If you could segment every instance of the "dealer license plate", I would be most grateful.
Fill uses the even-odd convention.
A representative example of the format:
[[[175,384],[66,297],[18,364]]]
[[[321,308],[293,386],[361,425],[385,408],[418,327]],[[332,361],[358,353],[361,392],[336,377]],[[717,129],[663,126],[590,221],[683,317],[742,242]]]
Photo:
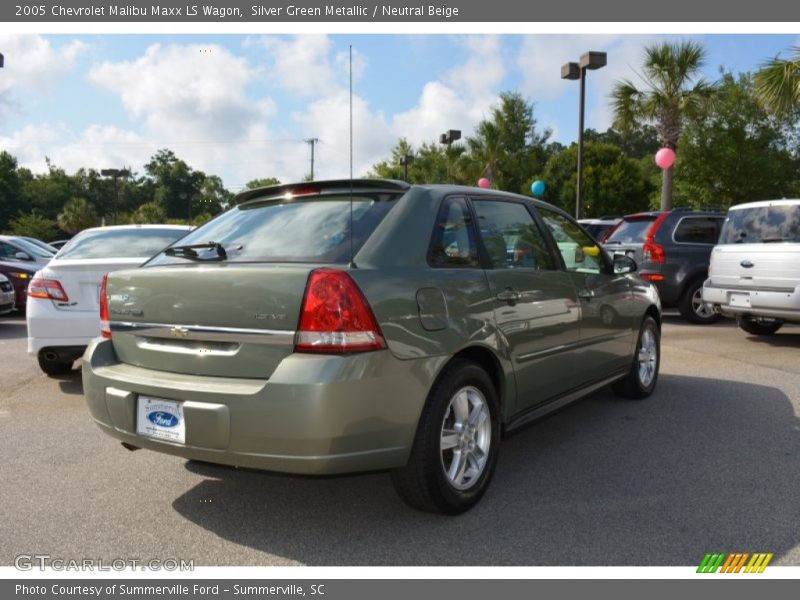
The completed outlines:
[[[153,438],[181,444],[185,443],[185,423],[182,403],[159,398],[140,395],[138,399],[137,412],[137,434]]]
[[[750,298],[749,294],[735,293],[730,294],[730,300],[729,302],[731,306],[738,307],[750,308],[751,306]]]

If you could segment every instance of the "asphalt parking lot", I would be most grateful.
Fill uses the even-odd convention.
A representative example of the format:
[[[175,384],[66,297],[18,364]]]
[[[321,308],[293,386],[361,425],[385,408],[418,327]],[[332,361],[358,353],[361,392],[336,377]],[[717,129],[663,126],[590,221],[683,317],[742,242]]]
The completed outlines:
[[[697,565],[706,552],[774,552],[773,564],[800,565],[800,327],[785,326],[774,338],[750,338],[729,321],[709,327],[693,326],[668,315],[663,328],[661,377],[655,395],[644,401],[624,401],[605,390],[504,440],[494,482],[478,507],[456,519],[414,512],[399,501],[386,474],[316,479],[283,476],[204,465],[147,451],[128,452],[93,425],[84,404],[79,368],[63,379],[48,379],[25,353],[25,321],[17,317],[0,317],[0,565],[11,565],[18,554],[44,553],[67,559],[97,558],[190,559],[202,565]]]

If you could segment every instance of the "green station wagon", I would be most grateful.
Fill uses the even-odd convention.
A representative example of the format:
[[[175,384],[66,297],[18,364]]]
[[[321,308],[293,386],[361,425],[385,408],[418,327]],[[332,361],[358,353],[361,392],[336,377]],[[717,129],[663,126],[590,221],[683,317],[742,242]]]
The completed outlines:
[[[661,310],[657,291],[634,274],[636,264],[626,256],[610,257],[566,213],[544,202],[492,190],[446,185],[415,186],[386,180],[346,180],[278,186],[243,192],[233,207],[138,268],[108,274],[101,288],[102,335],[87,348],[83,368],[84,389],[91,414],[101,428],[129,448],[145,448],[201,461],[299,474],[335,474],[389,469],[400,497],[416,508],[455,515],[475,505],[490,483],[502,435],[610,383],[620,395],[642,399],[653,392],[659,371]]]

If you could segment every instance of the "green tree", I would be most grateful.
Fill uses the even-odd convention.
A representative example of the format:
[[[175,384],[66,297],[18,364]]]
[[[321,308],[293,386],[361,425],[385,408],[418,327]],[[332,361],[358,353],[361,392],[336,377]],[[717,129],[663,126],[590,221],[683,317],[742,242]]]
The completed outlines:
[[[10,221],[10,232],[15,235],[33,237],[45,241],[54,239],[56,232],[56,225],[55,221],[35,212],[20,214]]]
[[[761,67],[755,76],[755,90],[760,100],[771,113],[780,116],[792,115],[800,111],[800,46],[794,46],[792,50],[792,56],[785,59],[777,56],[763,63]]]
[[[27,210],[37,211],[47,218],[55,220],[68,201],[73,198],[83,196],[80,186],[74,177],[67,174],[64,170],[53,165],[48,158],[47,162],[48,172],[34,175],[25,170],[20,170],[21,188],[21,195],[23,203]]]
[[[273,177],[266,178],[259,178],[248,181],[245,185],[245,190],[250,190],[259,188],[264,187],[269,187],[277,185],[280,185],[281,182],[277,179]]]
[[[546,145],[550,134],[549,130],[539,134],[537,130],[533,104],[526,101],[520,94],[513,92],[500,93],[500,104],[492,109],[490,119],[481,121],[478,125],[474,136],[466,140],[468,150],[465,160],[468,166],[464,171],[468,182],[473,185],[481,176],[489,179],[493,187],[517,193],[526,193],[526,183],[534,172],[538,172],[543,168],[548,156]]]
[[[21,183],[19,174],[17,170],[17,161],[15,157],[3,150],[0,154],[0,231],[4,231],[8,227],[11,220],[23,207],[21,195]]]
[[[676,178],[676,196],[682,204],[715,205],[726,207],[738,203],[752,200],[793,196],[799,192],[798,171],[800,160],[789,151],[785,130],[779,122],[765,114],[758,100],[758,87],[751,75],[743,73],[737,77],[726,72],[721,78],[717,101],[706,111],[688,122],[681,140],[680,177]]]
[[[156,201],[141,204],[130,216],[130,222],[134,224],[154,224],[163,223],[166,217],[163,206]]]
[[[659,143],[676,151],[685,120],[699,114],[713,97],[716,88],[698,75],[705,62],[705,50],[699,43],[685,42],[674,44],[667,42],[646,47],[640,76],[645,84],[642,90],[628,80],[618,81],[612,93],[615,128],[624,134],[635,126],[650,124],[655,126]],[[672,207],[673,166],[663,172],[661,200],[661,208],[666,210]]]
[[[65,204],[63,211],[57,216],[57,222],[60,229],[68,233],[73,235],[84,229],[97,225],[97,214],[95,208],[83,198],[74,198]]]
[[[185,162],[177,157],[171,150],[163,149],[157,152],[145,166],[145,171],[153,182],[155,189],[153,200],[164,208],[166,218],[188,218],[194,203],[200,197],[202,184],[207,177],[203,172],[194,170]]]
[[[622,215],[648,208],[648,198],[654,191],[654,187],[647,173],[643,171],[637,160],[626,157],[619,147],[611,144],[588,142],[584,148],[584,191],[583,195],[584,217],[597,217],[610,214]],[[549,159],[540,177],[535,177],[528,181],[528,186],[533,179],[541,179],[546,182],[547,187],[544,199],[559,206],[569,212],[573,209],[576,191],[575,167],[577,160],[577,144],[573,145]]]

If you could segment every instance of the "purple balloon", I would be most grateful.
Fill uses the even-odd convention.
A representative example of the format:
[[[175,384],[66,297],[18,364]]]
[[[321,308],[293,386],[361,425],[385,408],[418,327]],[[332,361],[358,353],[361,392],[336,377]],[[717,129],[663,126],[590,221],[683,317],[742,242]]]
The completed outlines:
[[[670,168],[674,164],[676,157],[675,153],[672,149],[664,147],[658,150],[655,156],[655,161],[658,167],[664,170]]]

